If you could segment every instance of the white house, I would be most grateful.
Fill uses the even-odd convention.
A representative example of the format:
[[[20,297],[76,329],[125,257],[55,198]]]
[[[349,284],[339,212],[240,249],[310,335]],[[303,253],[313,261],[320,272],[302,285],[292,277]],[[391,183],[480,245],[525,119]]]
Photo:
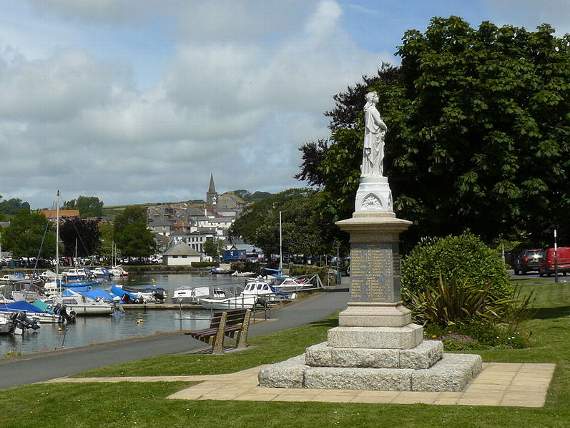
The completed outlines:
[[[200,262],[201,260],[201,256],[199,252],[191,248],[189,244],[183,243],[175,245],[166,251],[163,255],[163,261],[166,265],[171,266],[189,266],[193,263]]]

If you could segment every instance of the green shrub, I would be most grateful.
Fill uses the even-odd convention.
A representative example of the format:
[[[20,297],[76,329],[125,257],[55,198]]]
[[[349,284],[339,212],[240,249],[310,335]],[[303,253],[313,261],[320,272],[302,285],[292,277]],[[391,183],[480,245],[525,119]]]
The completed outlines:
[[[411,303],[412,296],[438,286],[440,276],[445,284],[451,284],[455,287],[473,287],[488,288],[487,294],[494,299],[508,298],[512,296],[513,290],[505,265],[495,252],[489,248],[476,236],[470,233],[465,233],[458,236],[450,236],[443,238],[430,238],[422,240],[403,261],[401,275],[402,297],[405,303]]]
[[[481,284],[472,284],[469,279],[465,279],[460,283],[453,281],[446,281],[440,276],[437,284],[427,285],[425,290],[418,290],[409,294],[407,304],[412,310],[415,321],[422,324],[428,324],[446,326],[462,323],[480,323],[492,325],[499,323],[506,323],[516,326],[521,319],[525,317],[532,294],[522,299],[518,294],[514,293],[504,297],[497,298],[491,291],[491,283]]]
[[[216,262],[192,262],[191,266],[195,268],[218,267],[220,263]]]
[[[294,276],[313,275],[318,274],[322,283],[326,284],[329,267],[322,267],[310,265],[291,265],[289,268],[289,275]]]
[[[258,274],[262,273],[261,272],[261,267],[259,263],[258,262],[254,262],[247,260],[241,260],[243,261],[233,262],[231,264],[231,270],[237,271],[240,272],[252,272]]]

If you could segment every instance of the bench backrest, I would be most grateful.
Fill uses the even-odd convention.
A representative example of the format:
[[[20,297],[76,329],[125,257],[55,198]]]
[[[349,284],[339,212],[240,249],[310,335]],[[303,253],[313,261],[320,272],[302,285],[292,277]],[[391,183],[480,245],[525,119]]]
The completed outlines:
[[[247,310],[248,309],[235,309],[233,310],[229,310],[221,312],[214,312],[210,324],[210,328],[218,328],[224,312],[227,314],[226,319],[226,325],[230,325],[243,324]]]

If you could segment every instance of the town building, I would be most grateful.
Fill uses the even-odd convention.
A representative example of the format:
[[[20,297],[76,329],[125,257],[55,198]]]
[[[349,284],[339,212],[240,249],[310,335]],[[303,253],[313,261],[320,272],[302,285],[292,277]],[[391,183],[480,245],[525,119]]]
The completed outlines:
[[[59,209],[59,216],[60,220],[63,219],[69,219],[81,217],[80,216],[79,210],[73,209]],[[39,213],[45,216],[48,220],[52,221],[56,221],[58,213],[56,209],[44,209],[39,211]]]
[[[175,245],[168,249],[163,255],[163,261],[166,265],[171,266],[191,266],[192,263],[201,262],[202,258],[199,252],[192,248],[187,244],[183,242]]]
[[[247,202],[234,192],[228,192],[221,194],[217,193],[213,175],[211,173],[205,201],[191,201],[156,205],[148,207],[147,212],[148,227],[155,234],[157,243],[160,244],[160,248],[164,248],[164,242],[167,242],[166,248],[170,248],[183,243],[187,245],[192,249],[201,253],[203,258],[204,245],[207,240],[218,242],[222,241],[222,245],[229,242],[228,233],[231,226],[247,206]]]

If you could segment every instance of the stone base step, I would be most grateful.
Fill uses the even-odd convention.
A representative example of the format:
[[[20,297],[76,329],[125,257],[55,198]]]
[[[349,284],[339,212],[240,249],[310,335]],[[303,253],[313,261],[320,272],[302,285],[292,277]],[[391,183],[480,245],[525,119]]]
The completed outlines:
[[[422,369],[426,369],[432,366],[443,357],[443,343],[440,341],[423,341],[420,345],[410,349],[387,349],[353,348],[339,348],[328,346],[326,342],[306,348],[305,359],[305,364],[312,367],[348,367],[381,368]]]
[[[481,371],[482,361],[480,356],[469,354],[443,354],[443,358],[430,368],[426,369],[374,368],[340,367],[311,367],[304,364],[304,355],[289,360],[262,368],[258,376],[260,387],[285,388],[346,389],[357,390],[414,391],[462,391],[473,378]]]

